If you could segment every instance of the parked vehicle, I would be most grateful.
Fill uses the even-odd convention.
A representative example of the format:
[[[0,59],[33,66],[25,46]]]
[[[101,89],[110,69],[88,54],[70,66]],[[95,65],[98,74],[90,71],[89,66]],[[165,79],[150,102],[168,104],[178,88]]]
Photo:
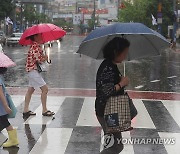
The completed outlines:
[[[18,43],[22,35],[22,33],[14,33],[8,38],[7,39],[7,43],[6,41],[7,45],[8,46],[13,45],[11,46],[18,45]]]
[[[5,45],[6,41],[6,37],[4,32],[2,31],[0,31],[0,43],[4,45]]]

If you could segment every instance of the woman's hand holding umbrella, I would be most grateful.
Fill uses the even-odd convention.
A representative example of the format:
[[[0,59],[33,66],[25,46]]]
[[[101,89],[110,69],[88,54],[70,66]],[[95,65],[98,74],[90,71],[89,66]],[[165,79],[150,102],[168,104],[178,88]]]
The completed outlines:
[[[124,86],[128,86],[129,82],[129,78],[127,77],[122,77],[121,76],[120,81],[116,86],[115,84],[116,90],[117,91],[121,90],[119,89],[126,87]]]
[[[119,84],[122,86],[120,87],[123,87],[128,86],[129,82],[129,78],[127,77],[121,77],[121,80]]]
[[[43,56],[44,62],[47,61],[49,60],[47,59],[49,59],[47,55],[45,55]]]
[[[45,54],[43,57],[43,63],[48,62],[46,63],[51,64],[51,59],[49,59],[49,56]]]

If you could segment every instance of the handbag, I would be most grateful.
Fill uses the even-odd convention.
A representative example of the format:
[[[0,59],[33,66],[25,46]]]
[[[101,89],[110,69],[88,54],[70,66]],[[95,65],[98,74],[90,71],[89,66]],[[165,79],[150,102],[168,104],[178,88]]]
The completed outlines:
[[[38,62],[36,62],[37,70],[39,73],[42,72],[47,72],[48,70],[48,64],[49,63],[45,62],[41,64]]]
[[[122,94],[124,95],[113,96],[108,99],[105,108],[104,116],[106,127],[106,131],[109,133],[117,132],[121,132],[126,131],[132,128],[131,125],[131,116],[130,112],[129,97],[127,94]]]
[[[2,85],[5,96],[9,107],[12,111],[9,115],[8,113],[8,118],[15,118],[16,114],[17,114],[17,110],[10,95],[8,93],[5,88],[5,85],[4,84]]]
[[[124,93],[129,97],[129,104],[131,117],[131,121],[135,116],[137,116],[138,113],[136,107],[134,105],[132,100],[129,96],[127,92]],[[121,72],[120,75],[121,76],[122,76]]]

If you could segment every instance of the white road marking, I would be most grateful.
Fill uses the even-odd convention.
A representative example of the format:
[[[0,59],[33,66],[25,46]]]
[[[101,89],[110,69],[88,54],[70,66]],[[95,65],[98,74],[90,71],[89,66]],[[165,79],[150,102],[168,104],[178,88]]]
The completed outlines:
[[[136,108],[137,108],[138,114],[132,121],[132,127],[137,128],[149,128],[153,129],[153,128],[155,129],[156,128],[149,114],[148,113],[148,112],[141,99],[133,99],[133,102]]]
[[[138,85],[140,86],[136,86],[135,89],[139,89],[144,87],[144,85]]]
[[[171,77],[166,77],[169,79],[176,78],[178,76],[169,76]]]
[[[100,125],[95,115],[94,104],[95,102],[95,98],[85,98],[81,111],[81,113],[80,114],[76,125],[79,126],[100,126]]]
[[[30,154],[48,154],[52,153],[57,154],[64,154],[69,141],[72,133],[73,128],[47,128],[43,133],[39,139],[38,140],[36,144],[31,151]]]
[[[153,81],[149,81],[152,83],[159,82],[161,80],[151,80]]]

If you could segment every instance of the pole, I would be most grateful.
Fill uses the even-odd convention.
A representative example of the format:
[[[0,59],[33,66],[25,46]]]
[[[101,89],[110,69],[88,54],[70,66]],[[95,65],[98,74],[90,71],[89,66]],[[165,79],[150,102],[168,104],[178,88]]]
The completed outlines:
[[[162,31],[162,26],[161,28],[162,24],[162,2],[163,1],[159,0],[158,7],[157,21],[158,25],[158,31],[161,35]]]
[[[8,35],[7,31],[6,18],[5,16],[4,21],[4,31],[5,35]]]
[[[173,41],[176,45],[176,37],[177,23],[177,13],[176,4],[176,0],[173,0],[173,5],[174,17],[173,30]]]
[[[96,18],[95,20],[96,16],[96,0],[94,0],[94,10],[93,14],[94,22],[93,20],[94,26],[94,30],[95,28],[95,24]]]
[[[76,15],[78,12],[78,0],[76,0]]]
[[[123,64],[124,68],[124,78],[126,75],[126,64],[125,60]]]
[[[119,1],[121,0],[118,0],[117,3],[118,3],[117,6],[117,20],[119,17],[119,7],[121,2]]]
[[[16,0],[14,0],[13,3],[14,7],[14,11],[13,22],[13,30],[15,33],[16,29]]]
[[[23,5],[21,1],[20,5],[21,3],[21,10],[20,19],[21,17],[20,22],[20,32],[23,32],[23,28],[22,26],[23,22],[22,24],[23,20],[23,13],[22,15],[23,7],[22,9]]]

